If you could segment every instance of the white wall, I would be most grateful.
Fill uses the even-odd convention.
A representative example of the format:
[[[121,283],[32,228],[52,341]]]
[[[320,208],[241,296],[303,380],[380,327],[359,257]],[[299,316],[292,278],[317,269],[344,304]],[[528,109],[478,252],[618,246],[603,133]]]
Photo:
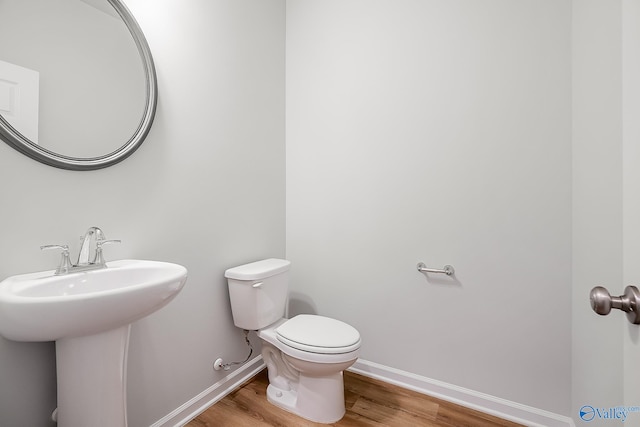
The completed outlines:
[[[361,358],[563,415],[571,411],[571,2],[558,0],[367,1],[320,0],[287,2],[287,63],[286,130],[287,152],[287,256],[292,262],[293,312],[312,311],[345,320],[359,329],[364,339]],[[456,269],[456,278],[419,274],[414,267],[419,260],[436,269],[450,262]]]
[[[286,256],[293,261],[291,312],[315,312],[346,320],[362,331],[364,359],[575,418],[580,405],[637,405],[640,397],[633,381],[640,337],[619,312],[599,318],[588,307],[588,290],[601,283],[617,294],[627,284],[638,282],[637,215],[636,90],[637,0],[498,0],[408,1],[358,0],[288,1],[282,1],[127,1],[149,39],[158,69],[160,99],[156,123],[142,148],[122,164],[92,173],[67,172],[41,165],[0,143],[0,195],[3,209],[0,230],[0,277],[54,267],[58,255],[39,252],[41,243],[72,243],[89,225],[100,225],[110,238],[123,238],[123,245],[108,247],[108,259],[135,257],[184,263],[191,273],[183,293],[166,308],[134,325],[131,343],[129,405],[131,427],[147,426],[221,379],[223,374],[210,371],[213,359],[239,360],[247,354],[239,331],[232,326],[223,269],[267,256]],[[44,427],[55,404],[54,345],[16,343],[0,339],[0,425]],[[419,260],[435,268],[451,262],[456,268],[456,278],[418,274],[414,267]],[[286,166],[285,161],[285,28],[286,32]]]
[[[133,325],[129,363],[129,426],[138,427],[148,426],[228,374],[213,372],[211,366],[216,357],[239,361],[247,355],[242,333],[233,326],[223,272],[228,267],[264,257],[285,255],[284,48],[284,4],[283,0],[253,1],[158,1],[130,0],[126,1],[145,32],[156,61],[160,95],[157,118],[148,139],[134,155],[119,165],[95,172],[69,172],[42,165],[22,155],[5,144],[0,144],[0,197],[3,201],[0,228],[0,277],[26,272],[55,268],[59,255],[39,251],[40,244],[70,242],[77,251],[77,238],[91,225],[101,226],[109,238],[122,238],[123,244],[110,247],[105,254],[108,260],[133,257],[178,262],[189,268],[189,279],[182,293],[164,309]],[[48,418],[55,405],[54,344],[23,344],[0,339],[0,426],[50,426]]]

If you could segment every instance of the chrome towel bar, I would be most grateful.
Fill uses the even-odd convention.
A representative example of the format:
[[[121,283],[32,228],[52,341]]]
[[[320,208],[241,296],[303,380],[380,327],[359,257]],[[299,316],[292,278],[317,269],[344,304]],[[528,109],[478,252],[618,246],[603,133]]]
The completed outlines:
[[[427,268],[425,264],[421,262],[417,264],[417,269],[419,272],[438,273],[445,274],[449,276],[453,275],[455,272],[454,267],[450,265],[445,265],[443,269],[435,269]]]

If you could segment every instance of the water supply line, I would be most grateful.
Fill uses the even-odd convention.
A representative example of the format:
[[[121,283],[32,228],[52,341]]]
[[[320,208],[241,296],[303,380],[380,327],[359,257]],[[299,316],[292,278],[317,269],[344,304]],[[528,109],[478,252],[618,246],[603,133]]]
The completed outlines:
[[[248,355],[244,361],[239,361],[226,363],[220,358],[216,359],[213,365],[214,370],[218,370],[222,369],[227,371],[234,365],[242,365],[249,361],[253,353],[253,349],[250,341],[248,337],[250,330],[243,329],[245,337],[245,341],[250,350]]]

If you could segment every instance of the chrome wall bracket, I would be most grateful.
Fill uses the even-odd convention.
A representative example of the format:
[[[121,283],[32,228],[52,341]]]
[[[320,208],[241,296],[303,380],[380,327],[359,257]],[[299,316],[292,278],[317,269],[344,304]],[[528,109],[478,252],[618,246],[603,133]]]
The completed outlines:
[[[421,262],[417,264],[417,269],[419,272],[436,273],[445,274],[449,276],[453,275],[455,272],[454,267],[450,265],[446,265],[441,269],[435,269],[427,268],[425,264]]]
[[[609,314],[612,308],[619,309],[625,312],[630,323],[635,324],[640,324],[640,292],[636,286],[630,285],[625,288],[624,294],[618,297],[612,297],[607,289],[601,286],[597,286],[592,289],[590,293],[590,300],[592,309],[599,315],[605,315]]]

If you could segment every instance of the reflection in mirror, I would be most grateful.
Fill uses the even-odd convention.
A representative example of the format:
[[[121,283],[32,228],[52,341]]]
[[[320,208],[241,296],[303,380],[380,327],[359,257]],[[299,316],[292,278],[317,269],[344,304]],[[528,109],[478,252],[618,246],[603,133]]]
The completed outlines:
[[[155,73],[146,42],[134,19],[119,0],[0,0],[0,114],[8,130],[0,129],[0,134],[5,140],[12,131],[29,140],[22,149],[7,141],[15,148],[40,161],[44,160],[26,151],[31,150],[60,157],[61,164],[44,161],[55,166],[73,169],[93,169],[113,164],[110,154],[121,151],[135,138],[138,145],[147,134],[155,109]],[[109,157],[108,163],[95,159]],[[67,158],[73,164],[65,165]],[[142,54],[145,49],[148,57]]]

